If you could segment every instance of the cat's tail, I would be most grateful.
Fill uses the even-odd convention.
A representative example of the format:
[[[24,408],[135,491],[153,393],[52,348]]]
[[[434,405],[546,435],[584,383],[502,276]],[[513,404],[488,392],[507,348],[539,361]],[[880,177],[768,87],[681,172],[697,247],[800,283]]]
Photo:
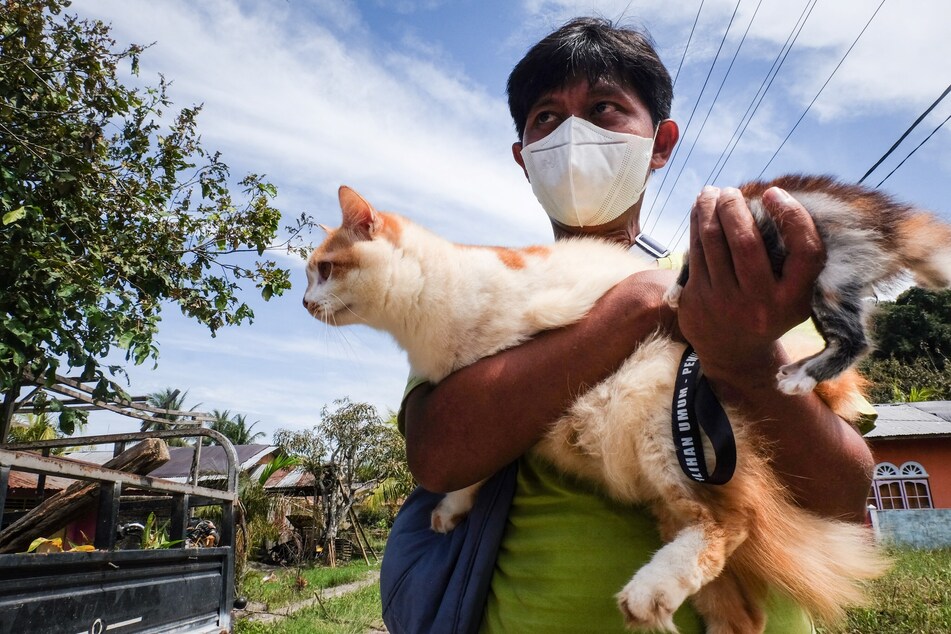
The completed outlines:
[[[917,283],[925,288],[940,289],[951,287],[951,225],[926,212],[912,211],[897,226],[897,245],[903,265],[912,272]]]
[[[756,586],[772,588],[789,596],[820,622],[833,624],[842,620],[848,607],[866,603],[865,583],[884,574],[892,563],[876,544],[872,530],[864,525],[821,518],[787,501],[787,496],[777,488],[772,491],[763,491],[753,512],[757,519],[750,524],[749,537],[735,552],[730,564],[736,574]],[[780,486],[773,481],[767,487]]]

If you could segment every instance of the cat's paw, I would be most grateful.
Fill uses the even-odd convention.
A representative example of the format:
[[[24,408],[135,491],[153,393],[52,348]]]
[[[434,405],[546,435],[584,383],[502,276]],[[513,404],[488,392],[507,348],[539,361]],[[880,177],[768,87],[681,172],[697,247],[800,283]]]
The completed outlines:
[[[778,388],[786,394],[795,395],[807,394],[813,391],[817,385],[817,381],[806,373],[804,366],[797,363],[781,366],[776,376]]]
[[[436,506],[431,515],[431,529],[436,532],[441,533],[447,533],[452,531],[468,514],[469,508],[459,508],[459,504],[454,504],[450,498],[446,497]]]
[[[673,615],[691,593],[689,583],[670,574],[650,574],[654,572],[647,567],[637,573],[616,597],[627,627],[631,629],[654,631],[679,632],[673,621]]]
[[[662,299],[672,308],[678,308],[681,295],[682,295],[683,287],[676,283],[667,289]]]

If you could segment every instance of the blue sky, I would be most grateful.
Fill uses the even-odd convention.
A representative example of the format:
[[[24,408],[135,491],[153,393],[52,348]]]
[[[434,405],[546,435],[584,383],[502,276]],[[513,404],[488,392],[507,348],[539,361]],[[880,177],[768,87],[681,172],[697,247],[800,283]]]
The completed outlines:
[[[277,204],[291,218],[305,211],[327,225],[339,224],[336,187],[348,183],[380,208],[406,214],[452,240],[469,243],[521,245],[551,241],[550,227],[509,151],[515,135],[503,93],[508,71],[533,42],[574,15],[597,14],[650,30],[672,74],[680,64],[701,0],[631,0],[600,2],[549,1],[333,0],[202,1],[82,0],[70,10],[111,23],[118,43],[156,43],[141,58],[141,81],[154,85],[160,72],[173,82],[170,94],[178,107],[204,103],[199,125],[206,148],[220,150],[236,178],[248,172],[263,173],[279,188]],[[172,386],[188,391],[187,405],[244,413],[264,431],[313,425],[322,406],[342,397],[373,403],[383,413],[398,406],[408,369],[402,354],[387,337],[363,328],[331,329],[310,318],[299,304],[306,283],[301,261],[280,257],[293,271],[294,289],[266,304],[249,292],[257,317],[253,325],[222,331],[216,338],[169,307],[163,312],[159,366],[129,367],[132,393],[143,394]],[[764,174],[764,178],[790,172],[825,173],[856,181],[951,82],[950,4],[945,0],[887,0]],[[673,116],[681,125],[681,147],[675,161],[651,180],[645,205],[654,236],[669,243],[803,11],[809,0],[705,0],[676,86]],[[735,185],[758,176],[880,4],[880,0],[819,0],[715,185]],[[935,135],[882,186],[897,197],[951,217],[947,196],[951,162],[951,124]],[[936,108],[869,181],[874,185],[951,113],[951,97]],[[90,432],[129,431],[137,423],[94,413]],[[710,68],[734,11],[735,16],[716,65]],[[727,77],[725,72],[748,26],[749,32]]]

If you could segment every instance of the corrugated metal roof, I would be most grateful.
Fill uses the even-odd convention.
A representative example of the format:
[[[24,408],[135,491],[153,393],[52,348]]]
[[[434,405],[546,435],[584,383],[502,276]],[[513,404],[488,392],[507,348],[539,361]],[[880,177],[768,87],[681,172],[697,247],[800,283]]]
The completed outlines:
[[[22,493],[36,491],[38,476],[35,474],[11,470],[9,475],[8,486],[11,493],[17,492]],[[48,475],[46,479],[45,486],[45,491],[61,491],[76,481],[70,479],[61,477]]]
[[[878,414],[874,429],[866,435],[866,438],[881,438],[927,436],[951,436],[951,402],[943,401],[930,402],[876,405],[875,409]],[[943,417],[940,413],[947,413],[948,417]]]
[[[913,404],[913,406],[924,411],[935,415],[947,421],[951,421],[951,401],[930,401],[928,402],[922,402]]]
[[[190,473],[194,449],[190,447],[169,447],[170,461],[153,471],[149,475],[173,480],[186,478]],[[223,448],[216,445],[201,448],[199,471],[200,475],[215,474],[225,474],[227,466],[227,461]],[[239,464],[239,470],[247,470],[252,468],[266,456],[278,450],[275,446],[253,444],[235,446]]]
[[[288,467],[277,471],[270,476],[264,485],[265,489],[289,489],[307,487],[312,487],[314,482],[313,475],[300,468]]]
[[[78,451],[67,454],[68,457],[85,462],[103,465],[114,457],[114,454],[112,450],[94,450],[92,451]]]

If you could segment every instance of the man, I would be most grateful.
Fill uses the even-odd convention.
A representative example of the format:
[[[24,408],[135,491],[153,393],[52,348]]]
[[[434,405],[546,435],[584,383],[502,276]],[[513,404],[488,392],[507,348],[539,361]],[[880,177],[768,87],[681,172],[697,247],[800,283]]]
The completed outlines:
[[[773,276],[761,238],[738,190],[705,188],[691,210],[690,277],[676,314],[663,303],[661,295],[674,278],[672,272],[657,270],[631,276],[604,296],[582,322],[539,335],[531,341],[463,368],[437,385],[412,383],[402,409],[410,468],[422,486],[434,491],[456,490],[480,480],[519,458],[519,478],[482,628],[490,632],[597,632],[624,631],[612,597],[661,544],[649,515],[641,509],[622,507],[522,456],[582,391],[613,373],[647,335],[660,326],[691,343],[719,400],[742,409],[775,451],[774,465],[800,505],[818,514],[860,521],[870,481],[872,458],[860,434],[813,395],[789,396],[776,390],[775,375],[788,358],[777,339],[810,316],[809,298],[825,254],[806,210],[784,192],[773,188],[763,198],[770,212],[779,219],[789,253],[779,280]],[[665,165],[678,139],[678,128],[670,118],[671,81],[649,41],[637,32],[615,28],[605,21],[585,18],[570,22],[534,46],[513,70],[508,83],[510,109],[519,135],[512,152],[550,218],[556,239],[582,234],[598,235],[632,246],[638,233],[643,188],[636,180]],[[809,619],[779,598],[768,607],[768,632],[810,632]],[[675,617],[682,632],[702,631],[696,615],[686,606]],[[597,195],[611,179],[630,190],[605,199]],[[579,155],[569,160],[552,150],[569,146]],[[622,161],[614,153],[622,143],[632,148]]]

